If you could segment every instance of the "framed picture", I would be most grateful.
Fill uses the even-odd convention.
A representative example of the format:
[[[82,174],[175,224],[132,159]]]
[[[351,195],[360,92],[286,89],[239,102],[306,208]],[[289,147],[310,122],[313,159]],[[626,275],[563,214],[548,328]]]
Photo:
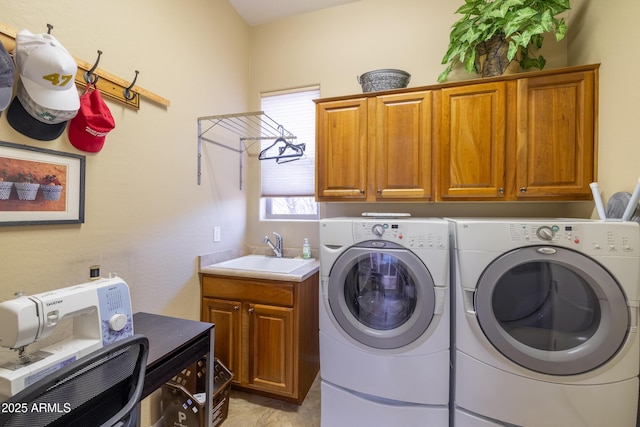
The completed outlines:
[[[16,225],[63,224],[84,223],[85,170],[86,160],[85,156],[0,141],[0,226]]]

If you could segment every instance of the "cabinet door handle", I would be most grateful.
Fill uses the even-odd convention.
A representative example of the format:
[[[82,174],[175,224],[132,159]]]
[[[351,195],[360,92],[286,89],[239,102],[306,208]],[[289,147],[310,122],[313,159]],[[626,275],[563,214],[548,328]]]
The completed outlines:
[[[360,194],[364,195],[365,194],[365,190],[363,189],[361,189],[360,192]]]
[[[377,192],[378,195],[382,195],[382,190],[380,189],[378,189]]]
[[[241,308],[240,307],[236,305],[236,306],[233,307],[234,312],[235,311],[237,311]]]
[[[254,310],[254,308],[249,308],[248,311],[249,314],[253,314]]]
[[[504,194],[504,188],[500,187],[499,189],[498,187],[498,191],[500,194]]]
[[[519,191],[522,193],[525,193],[527,190],[527,188],[525,187],[520,187]]]

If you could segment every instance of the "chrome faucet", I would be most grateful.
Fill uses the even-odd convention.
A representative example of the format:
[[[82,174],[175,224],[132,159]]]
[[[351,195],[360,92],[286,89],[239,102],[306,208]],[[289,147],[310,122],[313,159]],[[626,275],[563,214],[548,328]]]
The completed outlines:
[[[275,245],[271,242],[268,236],[264,236],[263,242],[267,244],[275,254],[276,257],[281,258],[283,255],[283,240],[281,236],[277,233],[273,232],[276,241]]]

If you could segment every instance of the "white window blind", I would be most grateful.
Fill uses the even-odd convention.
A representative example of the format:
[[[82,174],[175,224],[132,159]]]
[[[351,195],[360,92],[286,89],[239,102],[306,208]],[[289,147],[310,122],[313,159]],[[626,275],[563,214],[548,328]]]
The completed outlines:
[[[294,144],[306,143],[304,155],[298,160],[279,164],[274,160],[266,160],[260,161],[261,173],[261,196],[266,197],[298,197],[313,196],[315,189],[315,104],[312,100],[319,98],[319,87],[314,87],[291,91],[262,94],[261,108],[265,113],[297,138],[290,141]],[[262,140],[261,149],[269,147],[275,141],[271,140]]]

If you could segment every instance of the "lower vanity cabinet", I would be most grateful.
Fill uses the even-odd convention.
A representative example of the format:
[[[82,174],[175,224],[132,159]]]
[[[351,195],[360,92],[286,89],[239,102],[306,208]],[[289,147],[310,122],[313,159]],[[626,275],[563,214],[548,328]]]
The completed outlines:
[[[215,340],[214,355],[234,373],[233,383],[235,387],[299,404],[303,401],[319,370],[318,273],[300,282],[272,280],[202,274],[202,295],[201,320],[215,324]]]

